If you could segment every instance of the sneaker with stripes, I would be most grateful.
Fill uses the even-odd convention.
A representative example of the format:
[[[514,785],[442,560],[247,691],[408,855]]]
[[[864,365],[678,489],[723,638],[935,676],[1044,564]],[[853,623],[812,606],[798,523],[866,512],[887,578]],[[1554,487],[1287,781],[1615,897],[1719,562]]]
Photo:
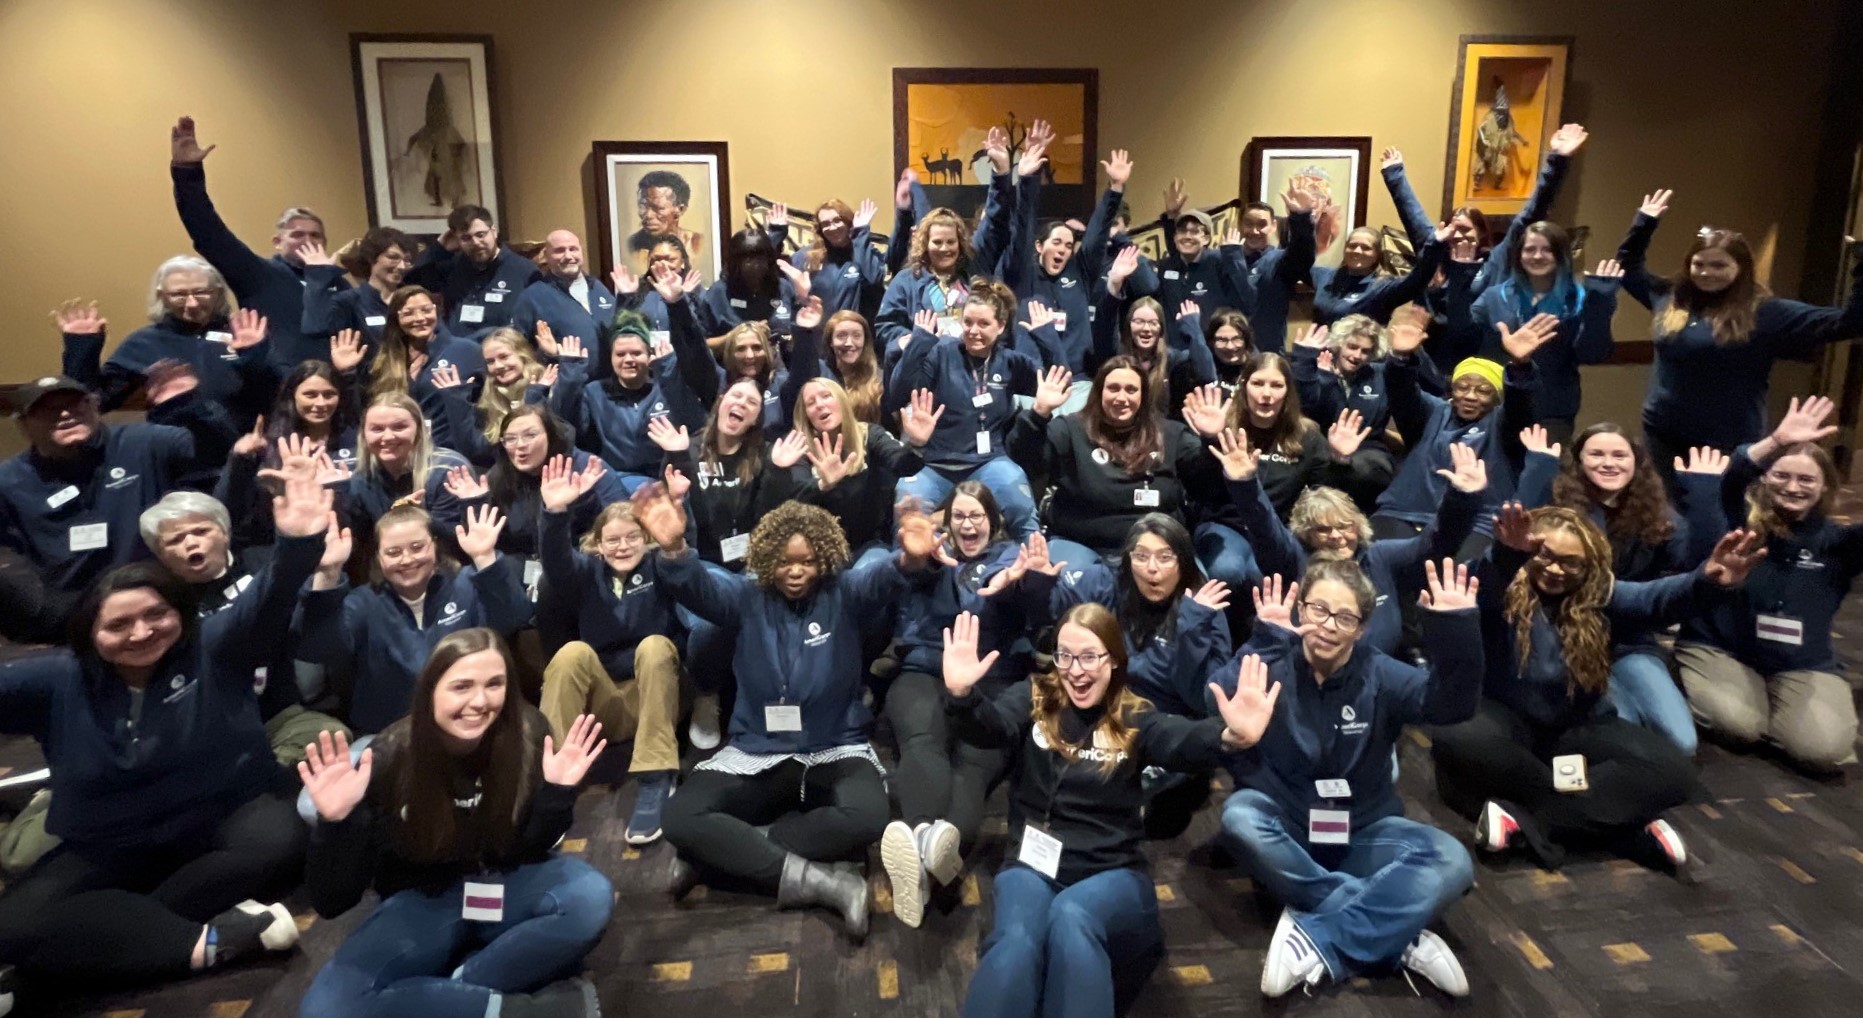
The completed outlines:
[[[1297,986],[1316,987],[1329,973],[1317,946],[1293,918],[1291,911],[1284,910],[1273,933],[1263,970],[1261,992],[1269,998],[1280,997]]]
[[[1489,801],[1484,804],[1476,825],[1475,838],[1478,847],[1489,852],[1503,852],[1512,846],[1521,829],[1515,818],[1496,802]]]

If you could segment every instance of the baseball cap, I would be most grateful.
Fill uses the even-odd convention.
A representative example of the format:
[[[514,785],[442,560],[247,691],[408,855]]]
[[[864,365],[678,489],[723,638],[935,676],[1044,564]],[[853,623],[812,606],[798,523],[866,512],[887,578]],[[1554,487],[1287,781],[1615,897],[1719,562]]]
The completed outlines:
[[[1212,217],[1207,213],[1199,209],[1191,208],[1182,212],[1177,219],[1177,225],[1187,218],[1195,220],[1202,225],[1207,232],[1214,234],[1214,222]]]
[[[18,387],[12,394],[12,404],[15,416],[24,416],[38,400],[49,394],[62,391],[88,393],[90,389],[66,375],[42,377]]]

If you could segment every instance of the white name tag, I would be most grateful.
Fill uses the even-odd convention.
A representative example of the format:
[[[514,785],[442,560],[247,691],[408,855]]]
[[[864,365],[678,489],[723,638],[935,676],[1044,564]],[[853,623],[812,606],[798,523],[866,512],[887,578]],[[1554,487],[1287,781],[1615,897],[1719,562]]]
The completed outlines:
[[[364,317],[364,325],[370,327],[381,327],[385,325],[386,320],[385,316],[379,315],[370,315]]]
[[[1801,620],[1788,617],[1762,614],[1756,617],[1756,635],[1758,639],[1794,646],[1803,646],[1803,624]]]
[[[79,489],[74,485],[60,490],[47,498],[47,505],[52,508],[57,508],[69,502],[79,494]]]
[[[974,407],[988,407],[993,401],[993,397],[991,393],[985,391],[974,394],[972,402]]]
[[[1160,494],[1157,489],[1141,488],[1134,491],[1134,505],[1141,507],[1158,507],[1160,503]]]
[[[747,308],[747,301],[739,299],[732,298],[729,299],[729,303],[733,308],[742,309]]]
[[[947,316],[939,319],[938,328],[938,335],[945,337],[958,337],[961,333],[961,324],[956,318]]]
[[[489,292],[482,297],[486,303],[500,303],[504,302],[505,294],[501,292]]]
[[[540,580],[543,572],[540,560],[533,559],[525,561],[522,582],[527,587],[534,587]]]
[[[1552,761],[1555,790],[1562,792],[1582,792],[1588,789],[1585,757],[1581,754],[1555,756]]]
[[[1349,782],[1343,779],[1330,779],[1326,780],[1317,780],[1315,784],[1317,793],[1321,798],[1332,799],[1351,798],[1351,791]]]
[[[1342,845],[1349,844],[1350,820],[1350,811],[1311,809],[1310,813],[1309,830],[1309,842],[1313,844],[1333,844]]]
[[[735,562],[744,560],[747,554],[749,539],[749,535],[739,534],[724,538],[720,543],[721,555],[725,562]]]
[[[650,340],[653,345],[670,344],[671,340],[669,330],[650,330]]]
[[[1175,270],[1165,270],[1163,273],[1163,278],[1167,280],[1178,280],[1181,275],[1179,271]]]
[[[484,318],[485,308],[481,305],[467,304],[460,307],[460,321],[467,323],[481,323]]]
[[[466,882],[463,886],[462,918],[469,921],[492,922],[502,922],[504,890],[501,884]]]
[[[766,725],[766,732],[770,733],[802,731],[802,717],[800,707],[796,705],[769,705],[765,707]]]
[[[222,331],[208,331],[204,337],[205,341],[218,344],[227,345],[231,343],[233,337],[230,333]]]
[[[1065,332],[1068,326],[1068,313],[1064,311],[1054,312],[1053,319],[1053,324],[1055,329],[1059,332]]]
[[[991,451],[991,434],[987,431],[979,431],[976,435],[976,450],[979,455],[988,455]]]
[[[1056,879],[1063,852],[1063,842],[1031,824],[1025,824],[1018,861],[1051,879]]]
[[[101,549],[108,546],[108,523],[99,523],[76,525],[69,529],[69,549],[73,552],[80,552]]]

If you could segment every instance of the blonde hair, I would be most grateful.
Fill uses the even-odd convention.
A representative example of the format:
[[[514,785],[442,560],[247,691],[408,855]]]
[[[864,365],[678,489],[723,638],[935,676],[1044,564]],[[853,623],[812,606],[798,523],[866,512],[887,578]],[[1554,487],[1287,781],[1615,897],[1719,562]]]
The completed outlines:
[[[926,263],[930,231],[936,227],[943,226],[952,228],[956,235],[959,247],[958,256],[952,272],[960,277],[968,272],[974,255],[974,250],[966,224],[962,217],[950,209],[941,207],[932,210],[918,226],[912,236],[906,267],[913,272],[931,271]]]
[[[1373,347],[1371,360],[1383,360],[1390,354],[1392,345],[1388,329],[1370,317],[1360,314],[1349,314],[1332,323],[1328,333],[1327,348],[1336,356],[1345,348],[1347,341],[1355,339],[1370,339]]]
[[[1327,486],[1315,486],[1305,490],[1300,494],[1291,510],[1288,527],[1298,541],[1305,547],[1312,548],[1311,536],[1328,520],[1343,520],[1356,531],[1355,551],[1361,551],[1371,543],[1373,536],[1369,521],[1350,496],[1339,489]]]
[[[158,267],[151,281],[148,308],[150,322],[159,322],[169,314],[162,293],[167,279],[172,274],[186,271],[203,273],[206,277],[209,285],[216,293],[212,306],[211,318],[219,318],[230,313],[234,306],[234,299],[229,286],[220,272],[203,259],[188,255],[177,255],[166,260]]]
[[[477,404],[481,429],[486,439],[495,443],[500,437],[506,415],[516,406],[522,404],[527,387],[541,378],[545,369],[536,357],[530,341],[518,330],[508,327],[499,327],[480,341],[481,351],[494,342],[501,343],[508,347],[522,364],[521,378],[508,389],[499,386],[487,372]]]
[[[631,501],[624,500],[610,504],[603,508],[594,521],[590,529],[579,539],[579,550],[591,554],[599,554],[602,534],[609,525],[618,522],[633,524],[642,531],[645,547],[650,550],[655,546],[652,537],[640,523]]]
[[[366,440],[366,424],[368,412],[378,408],[396,410],[407,413],[414,421],[415,437],[409,460],[410,473],[417,488],[425,484],[432,467],[434,451],[426,421],[417,402],[405,392],[385,392],[372,399],[363,415],[361,431],[365,434],[357,442],[357,473],[380,478],[379,462],[375,458]]]
[[[841,417],[840,435],[843,455],[852,459],[847,473],[851,476],[863,471],[866,465],[864,447],[869,426],[854,415],[851,398],[841,385],[829,378],[816,378],[805,382],[799,391],[793,417],[795,429],[810,443],[820,434],[804,411],[808,386],[819,386],[827,390],[838,406]]]

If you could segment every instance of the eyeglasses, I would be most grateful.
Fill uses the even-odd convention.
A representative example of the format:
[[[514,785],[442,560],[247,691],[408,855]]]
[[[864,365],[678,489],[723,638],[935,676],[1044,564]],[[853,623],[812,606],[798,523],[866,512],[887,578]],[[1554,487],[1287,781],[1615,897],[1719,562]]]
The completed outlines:
[[[1092,652],[1078,655],[1064,650],[1057,650],[1053,656],[1054,662],[1059,669],[1066,670],[1073,668],[1076,664],[1088,671],[1092,671],[1111,658],[1109,654],[1098,652]]]
[[[1543,548],[1533,556],[1534,561],[1547,566],[1555,566],[1565,573],[1576,574],[1585,572],[1588,567],[1587,560],[1581,556],[1564,556],[1553,554]]]
[[[1336,611],[1325,605],[1312,601],[1305,601],[1300,603],[1304,619],[1316,625],[1325,625],[1330,622],[1335,630],[1344,634],[1350,634],[1358,631],[1363,621],[1361,617],[1350,612]]]
[[[542,431],[530,431],[519,433],[508,433],[501,437],[501,444],[507,449],[532,443],[544,437]]]
[[[631,547],[644,545],[645,541],[644,534],[637,532],[617,538],[602,538],[598,545],[604,550],[621,550]]]
[[[951,512],[950,519],[953,524],[981,524],[988,520],[987,514],[982,512]]]
[[[1358,525],[1351,523],[1341,523],[1326,525],[1314,525],[1310,530],[1311,535],[1316,538],[1339,536],[1355,536],[1358,532]]]
[[[1178,564],[1178,558],[1174,552],[1164,551],[1153,553],[1140,550],[1136,550],[1128,554],[1130,561],[1134,566],[1146,566],[1154,564],[1160,568],[1169,568]]]
[[[179,302],[185,302],[190,300],[207,301],[213,300],[217,295],[217,291],[210,289],[198,289],[196,290],[174,291],[163,291],[162,297],[167,300]]]
[[[1457,382],[1451,385],[1451,395],[1462,396],[1477,396],[1490,397],[1494,395],[1494,388],[1486,382]]]

